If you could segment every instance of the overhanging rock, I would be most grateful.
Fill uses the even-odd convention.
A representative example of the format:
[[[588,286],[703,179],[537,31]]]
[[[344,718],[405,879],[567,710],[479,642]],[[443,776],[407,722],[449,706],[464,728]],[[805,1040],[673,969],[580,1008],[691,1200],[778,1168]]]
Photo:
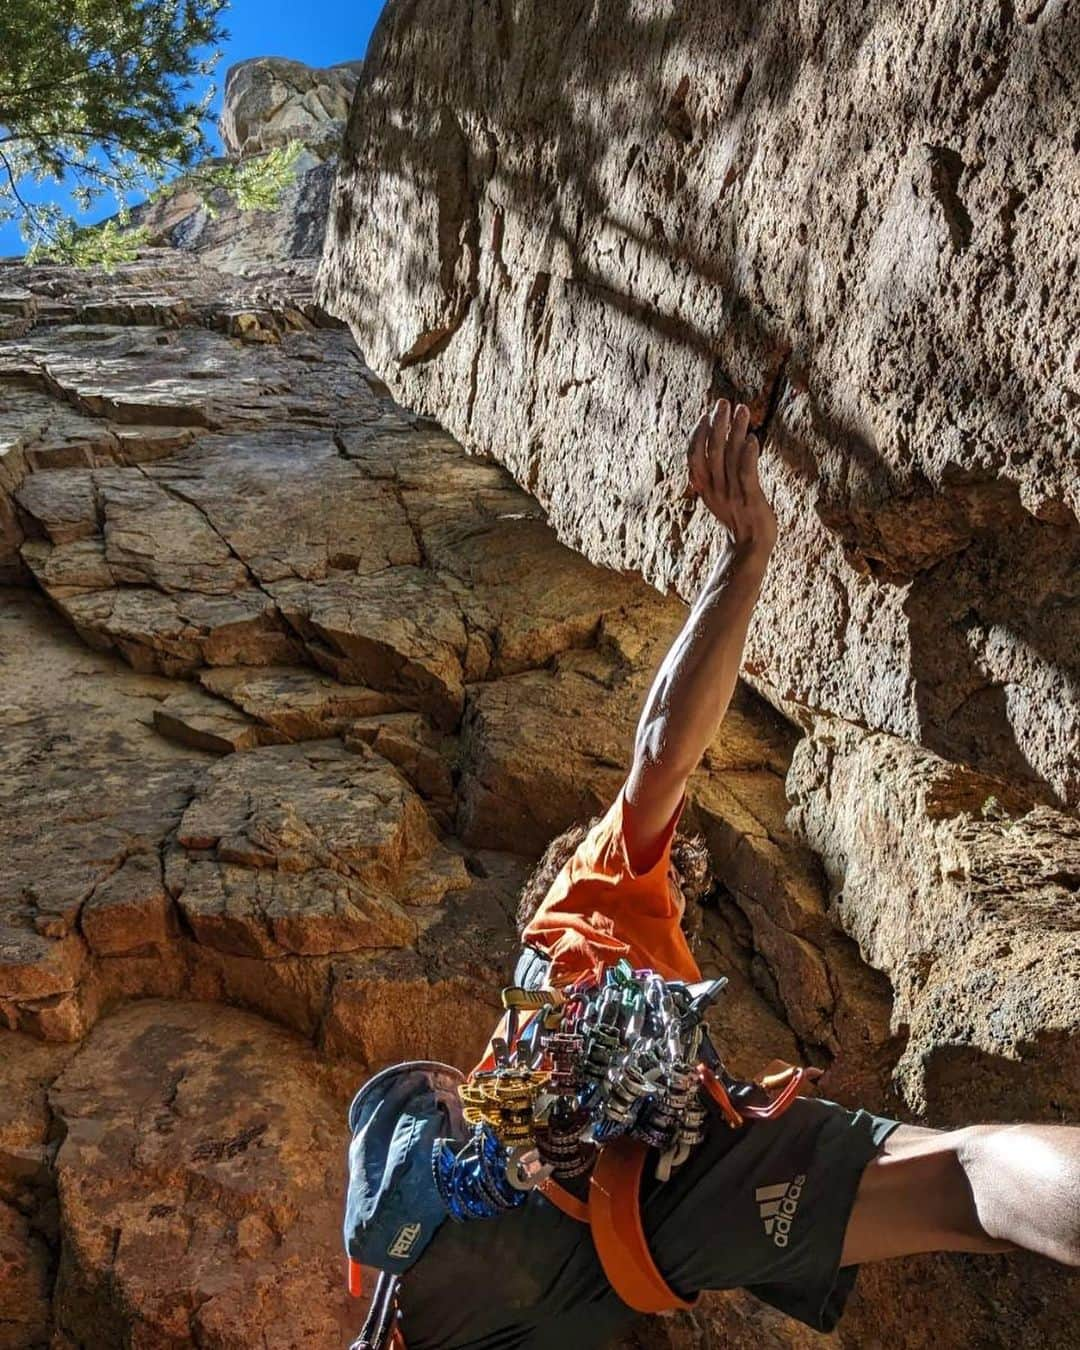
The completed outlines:
[[[610,4],[391,0],[371,45],[351,113],[321,269],[322,303],[349,322],[367,358],[405,404],[436,416],[469,448],[496,454],[543,503],[562,539],[604,565],[641,569],[654,584],[692,595],[719,544],[710,520],[683,496],[685,437],[709,397],[745,399],[766,442],[763,473],[781,519],[781,541],[749,644],[747,670],[767,695],[900,736],[978,769],[1022,781],[1035,796],[1059,805],[1080,801],[1080,616],[1075,583],[1080,570],[1076,277],[1080,199],[1063,188],[1076,176],[1069,123],[1078,98],[1078,15],[1059,2],[988,7],[876,0],[860,7]]]

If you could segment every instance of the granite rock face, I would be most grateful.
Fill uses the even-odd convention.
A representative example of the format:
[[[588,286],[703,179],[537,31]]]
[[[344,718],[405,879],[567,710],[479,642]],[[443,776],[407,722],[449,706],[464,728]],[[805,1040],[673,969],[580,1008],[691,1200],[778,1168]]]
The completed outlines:
[[[0,1005],[8,1023],[54,1039],[79,1038],[116,999],[146,993],[233,999],[352,1053],[362,1038],[388,1059],[406,1054],[403,1027],[462,1060],[479,1050],[512,941],[506,919],[522,867],[471,861],[476,850],[533,848],[497,820],[465,844],[454,837],[460,775],[472,782],[485,755],[481,736],[461,729],[470,690],[540,669],[560,652],[593,646],[606,615],[644,633],[663,602],[638,582],[607,578],[556,541],[533,503],[497,465],[466,458],[447,436],[394,406],[341,329],[326,326],[290,277],[236,291],[236,283],[175,253],[150,253],[109,278],[11,266],[4,277],[19,319],[0,348],[9,577],[33,581],[86,645],[72,640],[28,593],[11,592],[0,615],[5,748]],[[450,969],[424,933],[484,935],[469,961]],[[454,992],[424,1023],[404,1016],[404,1004],[438,1003],[440,979]],[[369,974],[379,989],[378,1009],[355,994]],[[593,736],[607,736],[603,703],[592,712]]]
[[[149,243],[192,253],[224,272],[256,277],[268,267],[286,268],[310,280],[323,244],[330,195],[336,171],[335,159],[322,159],[305,146],[293,164],[294,178],[283,190],[275,209],[241,210],[221,188],[209,192],[210,211],[203,196],[182,179],[172,186],[168,195],[148,205],[138,207],[131,213],[134,224],[149,228]]]
[[[387,6],[358,85],[334,198],[319,288],[326,307],[349,322],[368,360],[406,405],[435,416],[469,448],[495,454],[541,502],[562,539],[601,564],[631,568],[690,599],[718,546],[703,509],[683,499],[685,441],[703,406],[719,394],[746,400],[764,442],[763,475],[780,517],[780,543],[748,646],[746,672],[768,697],[884,731],[1015,782],[1051,805],[1080,803],[1080,528],[1080,392],[1077,388],[1077,228],[1072,115],[1080,93],[1080,19],[1067,4],[965,5],[761,6],[500,3],[424,0]]]
[[[797,745],[732,723],[695,786],[691,807],[734,903],[706,939],[726,970],[740,950],[753,988],[830,1067],[833,1096],[870,1101],[886,1080],[919,1119],[942,1127],[981,1118],[1075,1120],[1080,991],[1076,810],[1080,803],[1080,410],[1073,110],[1080,94],[1080,26],[1069,5],[763,6],[390,2],[370,45],[346,133],[316,294],[350,328],[370,365],[405,405],[436,418],[469,450],[498,459],[538,499],[560,539],[594,561],[691,600],[723,544],[703,508],[684,498],[686,440],[703,407],[719,395],[747,401],[765,449],[762,474],[780,520],[780,539],[748,644],[744,674],[803,734]],[[618,646],[617,621],[605,618],[597,650],[560,654],[550,672],[519,675],[521,691],[544,691],[571,777],[554,771],[509,685],[471,690],[463,724],[476,735],[460,820],[465,830],[491,830],[498,809],[518,832],[547,833],[546,808],[592,810],[584,754],[615,781],[620,757],[602,742],[580,747],[575,716],[598,684],[633,703],[603,663]],[[1069,1339],[1053,1305],[1063,1281],[1045,1266],[1021,1260],[948,1267],[932,1260],[876,1271],[836,1338],[844,1345],[1004,1344]],[[737,1295],[651,1329],[649,1346],[815,1344]]]
[[[324,154],[336,153],[348,114],[362,62],[347,63],[324,69],[310,67],[301,62],[282,58],[260,57],[234,64],[226,73],[220,131],[227,153],[242,158],[299,140]]]
[[[895,1075],[910,1106],[944,1124],[964,1124],[974,1102],[997,1118],[1075,1119],[1080,1112],[1080,909],[1080,820],[1031,801],[1008,786],[880,733],[868,735],[830,718],[798,744],[788,781],[794,829],[826,860],[834,916],[855,937],[868,963],[887,974],[894,992],[893,1019],[908,1039]]]

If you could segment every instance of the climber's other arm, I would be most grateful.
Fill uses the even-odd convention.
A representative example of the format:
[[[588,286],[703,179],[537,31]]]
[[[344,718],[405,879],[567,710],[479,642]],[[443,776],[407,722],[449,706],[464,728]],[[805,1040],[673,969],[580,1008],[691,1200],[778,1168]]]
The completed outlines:
[[[694,431],[688,456],[690,487],[727,531],[731,544],[713,568],[684,625],[659,668],[644,705],[636,733],[633,762],[624,789],[626,843],[634,871],[645,871],[656,860],[659,845],[684,794],[686,782],[715,736],[734,692],[750,620],[776,537],[776,520],[758,477],[759,443],[748,431],[749,410],[720,399],[711,415],[704,415]]]

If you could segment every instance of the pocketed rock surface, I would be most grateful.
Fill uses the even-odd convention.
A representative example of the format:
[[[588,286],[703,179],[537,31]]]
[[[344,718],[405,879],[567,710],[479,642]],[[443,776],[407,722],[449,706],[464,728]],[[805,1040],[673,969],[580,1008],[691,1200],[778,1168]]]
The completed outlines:
[[[4,575],[0,615],[0,1345],[71,1350],[116,1346],[339,1347],[361,1319],[341,1293],[340,1224],[348,1096],[373,1069],[405,1057],[436,1057],[467,1067],[480,1052],[514,953],[513,908],[533,862],[554,832],[605,809],[627,765],[641,699],[686,610],[631,575],[602,571],[558,541],[538,504],[493,460],[467,456],[446,432],[400,407],[291,273],[240,283],[175,252],[151,251],[110,277],[49,267],[0,270],[0,505]],[[968,1084],[991,1053],[1011,1088],[986,1108],[1056,1118],[1060,1106],[1021,1091],[1029,1071],[1048,1084],[1068,1008],[1046,996],[1013,1037],[995,1041],[991,1016],[965,1027],[944,1018],[945,994],[916,988],[899,954],[935,887],[934,853],[954,848],[953,835],[917,796],[905,817],[906,907],[886,914],[878,947],[855,929],[874,970],[837,925],[836,859],[865,859],[868,876],[894,859],[853,808],[834,820],[817,799],[823,729],[807,741],[744,687],[693,784],[684,824],[705,834],[721,883],[689,920],[703,969],[730,977],[714,1036],[735,1071],[752,1073],[773,1056],[821,1064],[827,1095],[882,1110],[924,1110],[946,1120],[951,1082]],[[1036,849],[1045,859],[1047,904],[1030,921],[1066,935],[1052,899],[1072,874],[1059,821],[1002,786],[998,882],[1020,906]],[[993,1344],[993,1289],[1013,1289],[1018,1267],[978,1263],[962,1296],[947,1262],[920,1265],[922,1297],[961,1301],[972,1336]],[[786,1321],[742,1296],[708,1300],[699,1326],[738,1343],[802,1344]],[[1040,1269],[1028,1288],[1029,1343],[1051,1345],[1072,1314],[1063,1281]],[[845,1345],[874,1325],[903,1345],[898,1280],[857,1303]],[[830,791],[860,800],[867,744],[845,723],[852,769],[837,755]],[[899,742],[897,772],[936,782],[950,767]],[[978,876],[956,902],[978,927],[989,884]],[[946,924],[925,929],[950,963],[965,937]],[[821,851],[821,859],[787,826],[789,769],[798,826]],[[667,1320],[652,1335],[699,1334]]]
[[[357,88],[330,215],[319,292],[328,309],[349,322],[368,360],[405,404],[436,417],[467,447],[496,455],[541,501],[560,537],[604,565],[633,568],[690,600],[718,546],[705,510],[683,498],[685,443],[704,406],[719,395],[745,400],[764,444],[763,475],[780,517],[780,542],[750,637],[746,669],[765,696],[883,730],[989,773],[1023,781],[1047,804],[1080,804],[1080,529],[1077,238],[1080,221],[1074,118],[1080,91],[1080,13],[1058,0],[971,6],[961,0],[782,5],[691,3],[669,6],[507,0],[497,11],[477,0],[423,0],[386,6]]]

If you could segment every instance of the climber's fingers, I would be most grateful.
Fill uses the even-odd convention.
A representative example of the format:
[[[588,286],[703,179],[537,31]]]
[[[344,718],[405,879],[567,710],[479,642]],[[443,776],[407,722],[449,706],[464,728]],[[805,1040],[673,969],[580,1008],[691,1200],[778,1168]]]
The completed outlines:
[[[710,414],[704,414],[694,429],[688,449],[689,496],[700,495],[713,515],[738,535],[740,517],[763,500],[758,476],[759,442],[757,436],[749,432],[750,410],[744,403],[733,405],[727,399],[718,399]]]
[[[739,490],[743,501],[747,503],[754,502],[761,492],[758,468],[760,453],[760,446],[757,436],[751,433],[746,438],[738,469]]]
[[[743,504],[746,498],[745,487],[742,475],[742,466],[745,455],[745,446],[750,417],[749,408],[741,403],[736,406],[724,454],[725,466],[726,491],[729,499],[736,503]]]
[[[706,411],[699,420],[691,437],[688,452],[688,470],[691,494],[703,495],[708,489],[707,447],[709,432],[709,416]]]
[[[776,540],[776,516],[761,486],[758,470],[761,445],[757,435],[750,432],[750,410],[746,404],[719,399],[710,413],[700,419],[692,434],[688,451],[689,484],[686,495],[700,497],[712,515],[726,528],[735,544],[761,542],[770,549]]]
[[[719,399],[714,407],[708,441],[708,466],[710,482],[713,493],[718,494],[721,498],[726,497],[726,486],[724,462],[725,449],[730,427],[730,405],[727,399]]]

